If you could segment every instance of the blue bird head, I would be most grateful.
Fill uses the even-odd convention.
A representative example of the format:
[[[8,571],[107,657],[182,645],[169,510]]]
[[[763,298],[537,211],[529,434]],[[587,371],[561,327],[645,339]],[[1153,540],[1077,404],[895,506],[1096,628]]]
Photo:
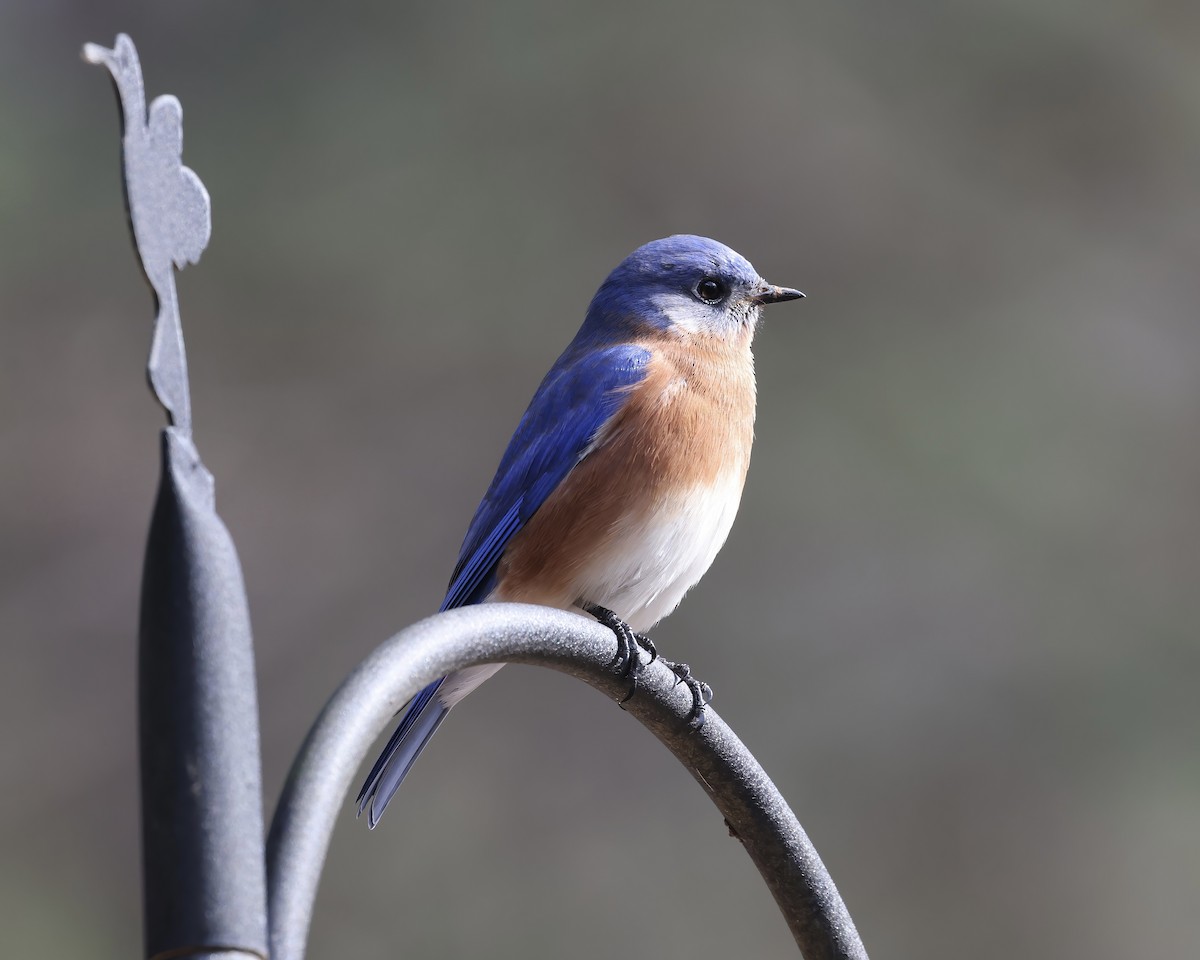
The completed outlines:
[[[763,305],[803,297],[801,291],[772,285],[763,279],[744,257],[718,241],[691,235],[675,235],[640,246],[612,271],[593,298],[581,334],[595,338],[618,332],[635,332],[645,328],[682,335],[704,335],[727,339],[743,338],[753,333]]]

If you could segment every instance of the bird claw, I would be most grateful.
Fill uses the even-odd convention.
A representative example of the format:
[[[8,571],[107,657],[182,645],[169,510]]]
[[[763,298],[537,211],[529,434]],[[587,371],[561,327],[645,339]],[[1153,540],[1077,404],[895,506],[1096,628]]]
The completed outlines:
[[[623,705],[631,699],[636,692],[638,684],[638,677],[645,666],[640,657],[640,649],[644,649],[650,656],[649,664],[660,658],[655,645],[649,638],[632,630],[630,626],[609,609],[595,604],[581,603],[582,608],[615,634],[618,647],[614,665],[617,672],[631,681],[629,692],[618,702]],[[692,676],[690,666],[686,663],[663,660],[664,664],[677,676],[676,685],[683,682],[692,694],[693,705],[688,717],[689,725],[698,730],[705,722],[705,707],[712,700],[713,692],[710,686]]]
[[[613,667],[622,676],[631,680],[630,691],[618,702],[624,704],[633,696],[637,689],[638,677],[645,666],[641,659],[640,649],[644,649],[650,656],[651,663],[659,657],[654,643],[647,637],[634,631],[627,623],[619,618],[613,611],[595,604],[584,603],[580,606],[604,626],[613,631],[616,637],[618,648]]]
[[[638,645],[647,652],[650,656],[649,662],[652,663],[658,659],[658,653],[655,645],[649,637],[643,634],[634,633],[634,638]]]
[[[677,677],[676,684],[683,683],[687,686],[693,697],[693,705],[688,717],[689,725],[698,731],[705,723],[705,707],[713,699],[713,690],[708,684],[699,680],[692,675],[690,666],[682,662],[674,662],[663,660],[664,664],[668,666]]]

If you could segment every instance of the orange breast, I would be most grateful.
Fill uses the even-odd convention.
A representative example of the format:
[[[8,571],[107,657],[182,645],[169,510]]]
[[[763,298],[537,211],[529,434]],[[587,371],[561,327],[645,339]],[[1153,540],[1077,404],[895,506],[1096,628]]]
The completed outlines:
[[[670,510],[688,492],[734,475],[739,487],[749,464],[755,408],[755,383],[749,342],[730,344],[711,338],[663,336],[641,343],[654,353],[645,379],[630,391],[629,399],[598,436],[596,447],[570,473],[511,542],[501,560],[494,598],[567,607],[580,598],[581,577],[590,559],[607,551],[615,537],[636,536],[637,519],[648,520],[658,511]]]

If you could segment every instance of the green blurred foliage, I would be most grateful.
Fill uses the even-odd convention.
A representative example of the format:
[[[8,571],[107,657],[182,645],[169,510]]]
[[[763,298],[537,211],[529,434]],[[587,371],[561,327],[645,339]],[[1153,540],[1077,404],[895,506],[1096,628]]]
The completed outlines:
[[[435,609],[467,521],[525,402],[607,271],[638,243],[673,232],[702,232],[734,245],[773,281],[801,286],[811,299],[772,315],[759,336],[759,438],[740,520],[711,573],[655,638],[716,688],[716,707],[765,763],[815,839],[877,957],[1180,957],[1195,953],[1200,852],[1199,698],[1200,544],[1200,6],[1179,2],[881,2],[387,4],[101,3],[0,4],[0,728],[0,953],[127,958],[140,950],[133,664],[141,551],[155,482],[158,414],[141,380],[152,312],[122,222],[115,104],[104,74],[79,62],[80,45],[129,31],[139,45],[150,93],[175,92],[185,105],[185,157],[214,195],[214,236],[201,264],[180,275],[199,441],[244,560],[258,645],[268,805],[312,716],[347,670],[386,635]],[[320,898],[313,956],[791,956],[788,933],[744,855],[690,779],[625,715],[569,679],[512,667],[456,712],[378,832],[345,813]]]

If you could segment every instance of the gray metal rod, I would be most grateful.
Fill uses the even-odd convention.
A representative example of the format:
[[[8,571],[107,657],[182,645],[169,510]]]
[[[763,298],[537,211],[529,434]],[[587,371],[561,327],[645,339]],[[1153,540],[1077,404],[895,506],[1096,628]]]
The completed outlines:
[[[163,431],[163,474],[146,549],[139,634],[139,711],[145,947],[148,958],[173,958],[220,951],[265,957],[267,942],[261,770],[256,682],[249,613],[235,545],[214,509],[213,480],[190,441],[174,426]]]
[[[139,58],[131,38],[119,33],[112,48],[87,43],[84,58],[107,68],[115,85],[122,116],[122,161],[126,200],[135,246],[158,307],[148,367],[149,382],[173,423],[162,434],[162,473],[145,555],[139,636],[139,717],[145,953],[154,960],[188,957],[264,957],[267,942],[260,747],[255,673],[249,611],[235,545],[215,509],[213,480],[192,441],[186,360],[174,270],[198,259],[212,232],[208,192],[194,172],[182,164],[182,108],[175,96],[159,96],[147,105]]]
[[[269,936],[272,960],[302,960],[321,872],[337,816],[351,812],[348,796],[371,743],[389,726],[398,710],[427,683],[454,670],[481,663],[513,662],[545,666],[570,674],[618,701],[628,692],[628,681],[612,672],[617,646],[612,632],[587,618],[547,608],[513,604],[489,604],[448,611],[415,624],[383,643],[351,673],[330,699],[310,731],[292,767],[273,820],[267,842]],[[710,707],[702,728],[693,730],[687,719],[692,706],[692,696],[665,665],[655,661],[642,672],[637,693],[624,707],[666,745],[701,784],[745,847],[774,896],[806,960],[865,960],[867,955],[850,916],[820,858],[782,796],[747,749]]]

